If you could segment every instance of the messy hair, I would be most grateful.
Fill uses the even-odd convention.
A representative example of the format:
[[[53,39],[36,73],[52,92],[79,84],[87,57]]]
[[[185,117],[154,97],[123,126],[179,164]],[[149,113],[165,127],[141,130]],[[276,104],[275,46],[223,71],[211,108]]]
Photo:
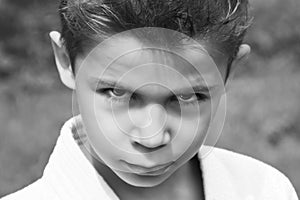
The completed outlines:
[[[77,55],[83,52],[83,46],[91,42],[96,37],[104,40],[106,38],[112,35],[120,32],[137,28],[150,27],[159,27],[174,30],[183,33],[192,38],[205,40],[218,45],[218,49],[226,53],[228,57],[226,79],[229,73],[231,64],[234,59],[243,40],[246,31],[250,23],[250,19],[248,13],[248,0],[61,0],[59,8],[59,12],[62,26],[62,39],[65,45],[70,58],[72,69],[75,74],[74,61]]]

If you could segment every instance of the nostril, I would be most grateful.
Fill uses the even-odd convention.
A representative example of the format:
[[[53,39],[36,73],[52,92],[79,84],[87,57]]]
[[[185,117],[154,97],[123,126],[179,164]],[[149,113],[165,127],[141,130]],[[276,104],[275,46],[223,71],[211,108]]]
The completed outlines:
[[[151,148],[150,148],[139,143],[135,141],[135,142],[132,143],[133,147],[137,150],[143,153],[148,153],[156,151],[164,147],[165,146],[167,145],[163,144],[159,146]]]

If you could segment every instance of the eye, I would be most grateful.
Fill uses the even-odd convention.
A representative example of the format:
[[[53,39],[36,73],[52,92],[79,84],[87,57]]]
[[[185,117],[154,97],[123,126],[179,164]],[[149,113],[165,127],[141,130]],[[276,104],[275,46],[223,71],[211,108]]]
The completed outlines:
[[[181,94],[176,97],[181,101],[186,102],[188,101],[188,102],[197,100],[197,96],[194,94]]]
[[[125,90],[117,88],[102,88],[95,91],[97,92],[97,93],[105,97],[106,99],[107,100],[111,102],[119,102],[124,101],[124,102],[129,100],[131,95],[131,93]]]
[[[176,97],[177,101],[182,102],[184,104],[195,104],[200,102],[205,101],[209,98],[207,95],[200,93],[190,93],[188,94],[184,94],[176,95]]]
[[[108,90],[109,94],[112,96],[120,98],[121,97],[129,95],[127,94],[129,93],[124,90],[116,88],[111,88],[113,89]]]

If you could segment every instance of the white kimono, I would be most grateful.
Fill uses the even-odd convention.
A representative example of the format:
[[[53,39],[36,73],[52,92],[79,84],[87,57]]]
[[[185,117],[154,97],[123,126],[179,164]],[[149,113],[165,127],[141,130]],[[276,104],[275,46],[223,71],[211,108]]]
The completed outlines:
[[[66,121],[63,125],[55,147],[46,166],[42,177],[33,183],[18,191],[2,198],[2,200],[100,200],[118,200],[119,198],[101,176],[97,172],[93,166],[85,156],[77,142],[73,137],[72,126],[74,129],[74,117]],[[205,200],[298,200],[295,190],[288,178],[276,169],[264,163],[247,156],[235,153],[224,149],[214,148],[207,157],[201,158],[201,164],[203,175]]]

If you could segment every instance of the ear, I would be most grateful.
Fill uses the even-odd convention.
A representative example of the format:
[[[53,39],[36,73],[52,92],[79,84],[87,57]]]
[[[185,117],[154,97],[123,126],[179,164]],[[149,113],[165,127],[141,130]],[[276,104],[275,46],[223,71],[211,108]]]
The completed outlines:
[[[64,85],[73,90],[75,90],[75,78],[72,72],[71,63],[70,65],[70,60],[61,40],[61,35],[60,33],[56,31],[52,31],[49,35],[51,40],[53,51],[54,53],[56,66],[61,80]]]
[[[227,82],[230,82],[230,81],[233,77],[235,73],[237,68],[246,60],[251,51],[251,49],[249,45],[247,44],[243,44],[241,45],[240,46],[238,52],[235,59],[232,63],[229,76]],[[227,83],[225,84],[228,85]]]
[[[247,44],[242,44],[241,46],[240,44],[239,50],[237,54],[236,60],[240,60],[239,61],[246,59],[249,54],[250,54],[251,50],[250,46]]]

